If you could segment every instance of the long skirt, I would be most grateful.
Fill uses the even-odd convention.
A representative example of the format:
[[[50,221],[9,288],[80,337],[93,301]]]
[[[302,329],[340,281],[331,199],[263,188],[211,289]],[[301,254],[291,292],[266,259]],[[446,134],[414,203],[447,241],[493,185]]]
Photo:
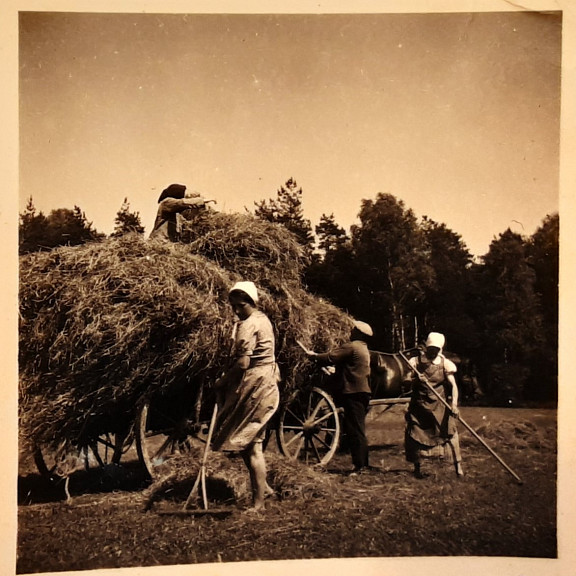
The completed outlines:
[[[276,363],[250,368],[246,371],[238,384],[232,385],[225,391],[224,399],[219,408],[219,415],[216,425],[216,430],[213,440],[213,449],[221,451],[242,451],[252,444],[263,440],[266,426],[278,408],[279,402],[279,391],[278,387],[279,373]]]
[[[449,410],[438,400],[434,402],[421,403],[417,402],[411,403],[406,414],[405,449],[406,460],[413,463],[419,462],[421,457],[436,455],[443,457],[449,462],[461,462],[461,457],[458,433],[455,419],[451,416]]]

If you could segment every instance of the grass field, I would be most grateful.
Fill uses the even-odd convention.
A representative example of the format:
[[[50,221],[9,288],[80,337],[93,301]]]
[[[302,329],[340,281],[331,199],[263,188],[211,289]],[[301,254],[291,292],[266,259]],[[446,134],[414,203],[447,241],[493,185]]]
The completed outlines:
[[[237,490],[238,498],[225,504],[229,513],[226,517],[162,515],[158,511],[179,508],[191,487],[193,475],[156,494],[156,500],[147,512],[152,488],[147,486],[135,462],[128,457],[119,468],[75,474],[70,478],[71,501],[65,502],[62,486],[47,486],[32,468],[28,455],[22,455],[19,482],[17,571],[23,573],[106,568],[262,560],[380,557],[458,556],[548,558],[557,557],[556,514],[557,431],[555,410],[463,407],[462,415],[524,482],[520,485],[474,437],[460,425],[465,476],[458,480],[451,466],[435,458],[426,462],[427,479],[415,479],[403,455],[403,407],[396,407],[385,413],[375,407],[367,418],[372,464],[380,470],[352,478],[344,473],[351,468],[349,455],[340,452],[322,472],[287,463],[271,444],[267,450],[270,481],[280,497],[268,500],[265,514],[257,515],[244,512],[248,504],[247,475],[237,458],[229,461],[230,475],[245,481],[246,488]],[[216,493],[209,472],[208,490]]]

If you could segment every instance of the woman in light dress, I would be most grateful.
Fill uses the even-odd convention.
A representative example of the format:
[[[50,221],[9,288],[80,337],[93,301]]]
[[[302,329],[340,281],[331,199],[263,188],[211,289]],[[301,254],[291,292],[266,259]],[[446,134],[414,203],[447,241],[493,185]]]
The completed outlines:
[[[279,402],[279,372],[275,356],[275,339],[272,324],[265,314],[257,308],[258,292],[253,282],[238,282],[229,291],[229,301],[238,320],[234,327],[231,366],[215,385],[220,399],[220,407],[213,444],[213,450],[240,452],[249,471],[253,496],[253,509],[263,510],[265,498],[274,492],[266,480],[266,465],[263,449],[263,442],[267,424],[277,410]]]

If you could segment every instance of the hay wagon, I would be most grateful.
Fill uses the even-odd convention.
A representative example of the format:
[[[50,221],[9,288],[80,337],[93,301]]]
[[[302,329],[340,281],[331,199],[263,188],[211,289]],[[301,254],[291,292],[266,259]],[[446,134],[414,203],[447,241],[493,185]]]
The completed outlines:
[[[37,446],[33,456],[40,473],[48,477],[65,476],[75,467],[105,467],[111,464],[118,465],[129,451],[132,458],[136,457],[150,477],[154,478],[160,473],[162,464],[175,455],[186,453],[205,442],[215,399],[213,390],[202,382],[192,382],[185,377],[174,386],[146,393],[132,406],[124,407],[124,413],[90,421],[83,433],[74,443],[64,442],[56,449],[48,450]],[[325,466],[337,452],[342,436],[342,419],[343,411],[338,391],[334,389],[332,371],[318,368],[301,387],[283,393],[279,409],[269,426],[266,445],[274,434],[280,454],[309,465]],[[387,409],[409,401],[410,390],[406,380],[407,368],[398,354],[393,354],[371,351],[371,382],[372,396],[370,407],[383,406]]]
[[[329,370],[319,369],[305,385],[284,395],[277,413],[269,427],[266,444],[275,434],[279,451],[286,457],[311,465],[325,466],[332,458],[338,449],[342,434],[342,410],[338,393],[334,388],[332,374]],[[159,395],[144,399],[138,411],[134,427],[134,435],[139,457],[151,477],[157,476],[162,464],[171,456],[189,450],[195,441],[205,442],[211,411],[214,399],[209,388],[200,386],[195,393],[190,394],[190,388],[164,395]],[[399,355],[371,351],[371,382],[372,396],[370,406],[383,406],[387,409],[399,404],[406,404],[410,398],[410,389],[405,377],[408,370]]]

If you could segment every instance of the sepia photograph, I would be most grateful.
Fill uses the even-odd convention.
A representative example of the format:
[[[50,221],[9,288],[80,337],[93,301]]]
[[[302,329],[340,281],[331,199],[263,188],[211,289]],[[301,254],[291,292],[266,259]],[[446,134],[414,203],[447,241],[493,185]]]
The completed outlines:
[[[575,250],[569,218],[574,209],[574,5],[570,2],[423,1],[297,2],[10,0],[2,10],[6,189],[1,206],[5,275],[2,299],[5,447],[2,574],[316,574],[351,573],[407,575],[428,572],[511,575],[574,575],[574,391],[570,380],[571,280]]]

